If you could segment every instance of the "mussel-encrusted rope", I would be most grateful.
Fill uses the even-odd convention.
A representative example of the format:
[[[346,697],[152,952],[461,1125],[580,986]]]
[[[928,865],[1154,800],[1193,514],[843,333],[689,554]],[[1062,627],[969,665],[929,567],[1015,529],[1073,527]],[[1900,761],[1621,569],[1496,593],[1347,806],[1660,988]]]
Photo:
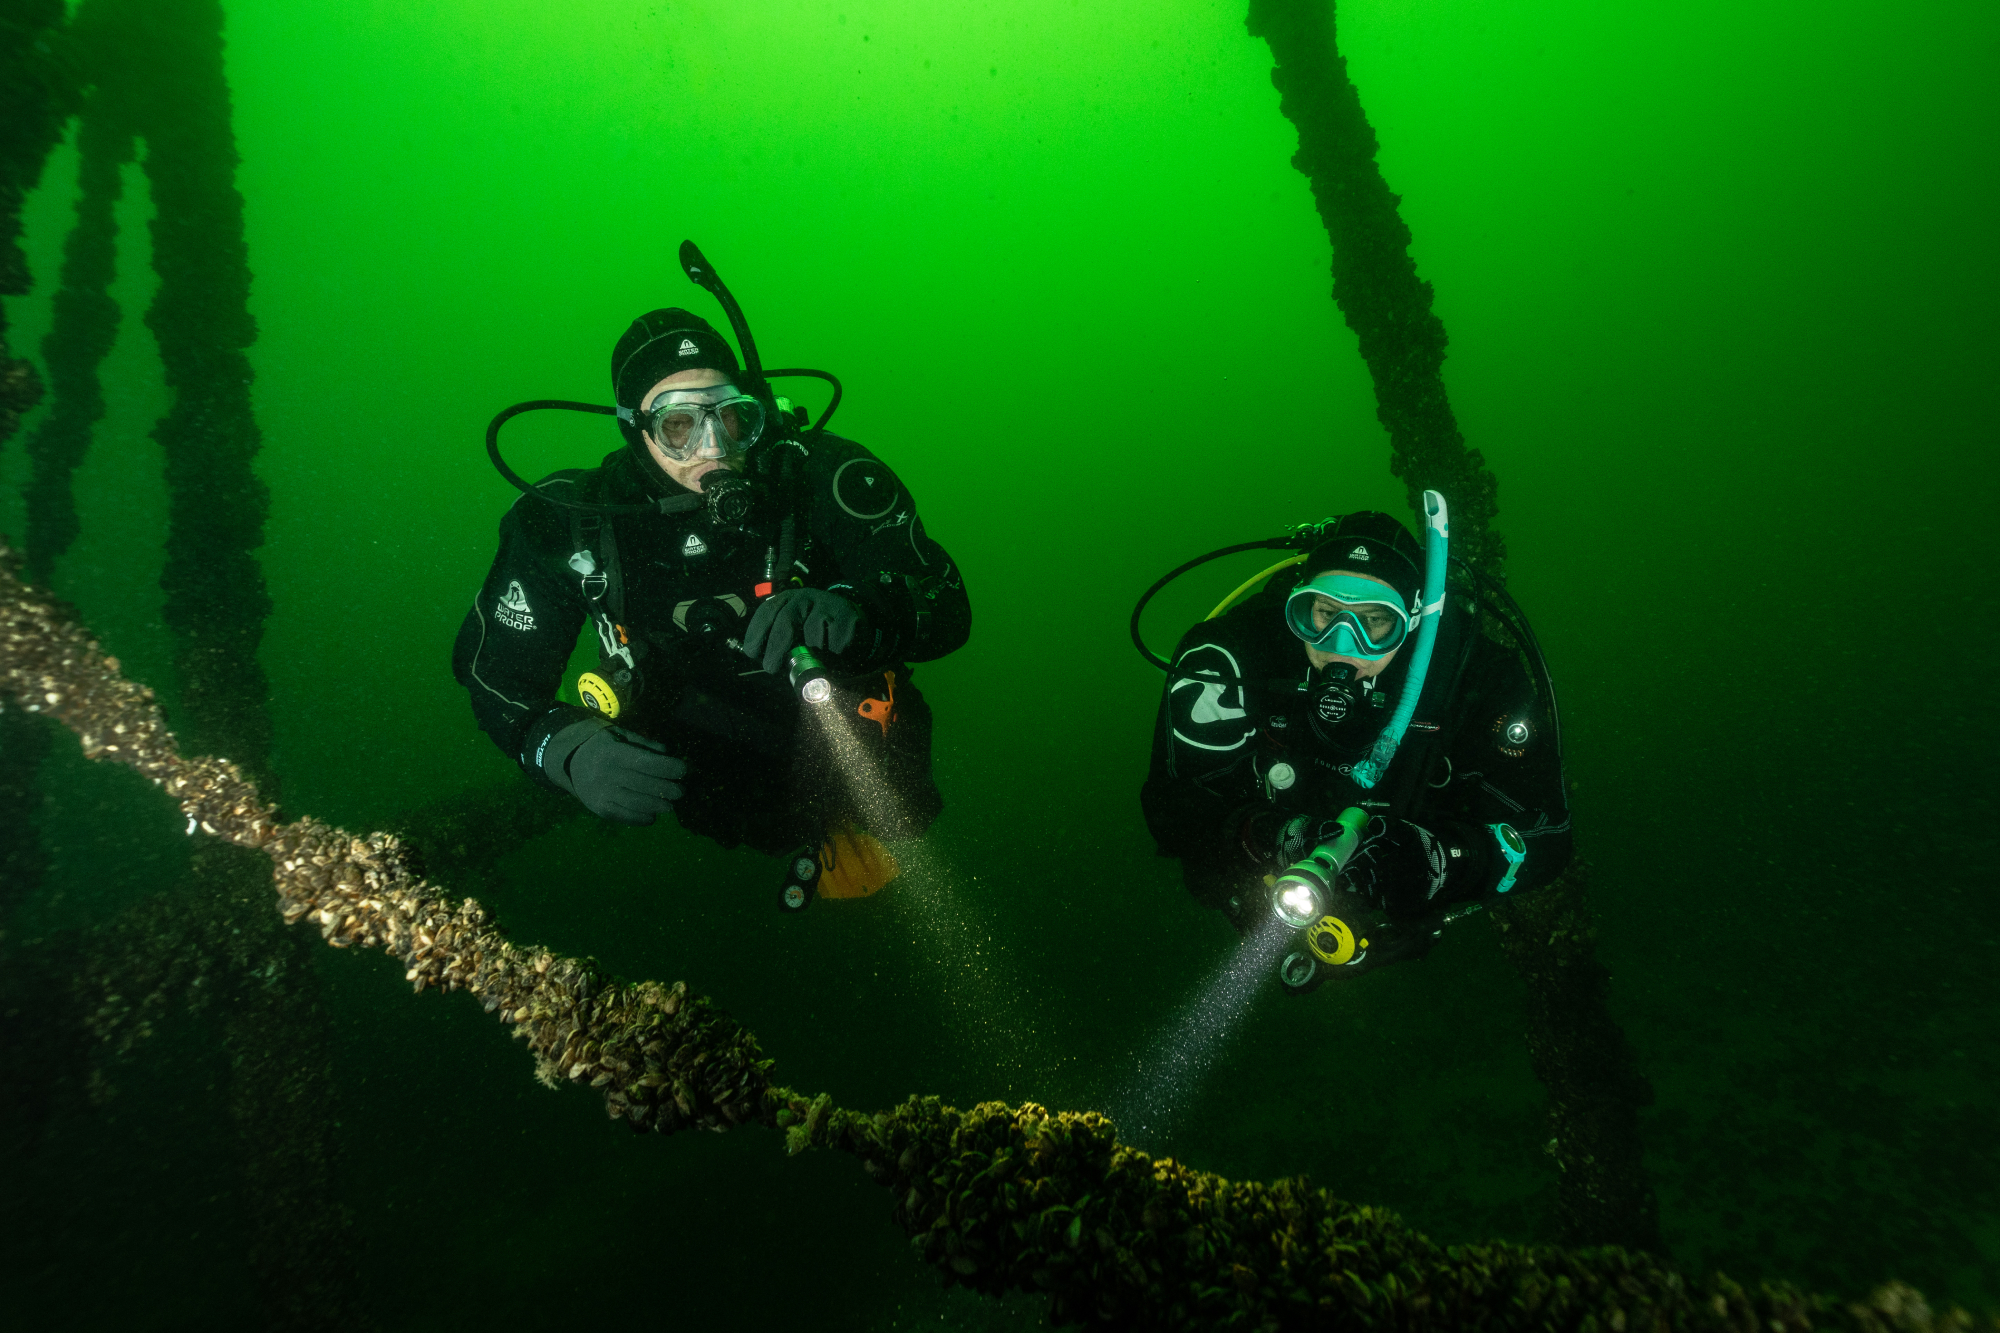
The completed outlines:
[[[288,922],[310,919],[330,945],[382,948],[400,960],[414,989],[469,990],[528,1042],[544,1083],[583,1082],[602,1089],[611,1114],[643,1129],[719,1128],[762,1117],[768,1069],[751,1034],[682,985],[613,983],[588,962],[508,941],[474,899],[457,900],[411,872],[396,837],[379,833],[360,838],[310,818],[283,824],[238,767],[223,759],[181,757],[150,690],[129,681],[60,604],[19,582],[12,553],[0,548],[6,559],[0,574],[0,690],[24,710],[53,716],[78,734],[86,757],[129,765],[168,793],[187,820],[187,829],[262,850],[271,858],[279,908]]]
[[[1933,1312],[1916,1290],[1890,1283],[1864,1302],[1842,1303],[1775,1283],[1748,1290],[1719,1275],[1694,1283],[1653,1256],[1612,1247],[1570,1250],[1503,1244],[1441,1248],[1386,1211],[1349,1204],[1303,1181],[1235,1182],[1120,1144],[1105,1117],[986,1102],[964,1112],[922,1096],[870,1117],[773,1085],[753,1036],[682,984],[614,983],[583,961],[508,942],[473,899],[453,900],[411,871],[395,837],[357,837],[309,818],[283,824],[233,763],[180,756],[150,691],[125,679],[63,606],[20,583],[13,554],[0,543],[0,701],[56,718],[78,734],[87,757],[129,765],[165,790],[196,831],[267,852],[285,919],[310,919],[333,946],[381,947],[399,958],[413,987],[469,990],[530,1044],[544,1083],[585,1082],[602,1090],[609,1113],[640,1129],[723,1128],[753,1120],[784,1129],[790,1152],[821,1145],[853,1153],[895,1199],[897,1220],[946,1279],[992,1294],[1017,1289],[1050,1294],[1055,1319],[1107,1328],[1560,1331],[1583,1333],[1808,1333],[1962,1333],[1975,1325],[1962,1311]]]

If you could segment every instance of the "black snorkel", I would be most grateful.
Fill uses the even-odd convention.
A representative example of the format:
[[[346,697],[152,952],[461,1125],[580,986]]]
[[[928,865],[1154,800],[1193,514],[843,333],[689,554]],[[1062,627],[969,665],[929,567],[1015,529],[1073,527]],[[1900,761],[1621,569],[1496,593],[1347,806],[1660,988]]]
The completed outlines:
[[[763,403],[770,426],[749,452],[763,457],[770,452],[764,446],[800,439],[802,434],[815,437],[823,431],[840,404],[843,390],[839,379],[828,371],[806,368],[764,370],[751,330],[738,302],[693,241],[684,240],[678,255],[686,277],[716,298],[728,317],[744,365],[742,389]],[[498,446],[501,428],[514,417],[535,410],[562,410],[629,419],[630,414],[617,407],[546,398],[517,403],[496,414],[486,429],[486,450],[494,469],[517,490],[556,506],[600,514],[685,513],[707,506],[714,522],[727,527],[740,527],[751,509],[750,481],[739,474],[719,469],[704,475],[702,492],[667,493],[643,504],[604,504],[559,497],[520,477],[505,461]],[[832,385],[832,400],[810,428],[804,428],[807,414],[802,407],[783,411],[768,382],[772,377],[813,377]]]

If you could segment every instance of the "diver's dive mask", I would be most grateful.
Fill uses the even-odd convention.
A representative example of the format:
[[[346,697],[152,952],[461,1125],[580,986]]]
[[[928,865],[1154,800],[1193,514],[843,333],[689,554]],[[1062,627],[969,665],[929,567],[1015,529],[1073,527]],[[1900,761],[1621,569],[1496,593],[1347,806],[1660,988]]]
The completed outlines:
[[[703,456],[721,458],[747,451],[762,435],[766,418],[764,405],[756,398],[742,393],[733,385],[725,384],[699,389],[667,390],[648,408],[631,412],[627,419],[638,425],[673,461],[684,462]],[[627,416],[628,409],[621,409],[620,416]]]
[[[1330,655],[1372,662],[1385,658],[1405,641],[1411,626],[1411,614],[1394,589],[1374,579],[1347,573],[1324,573],[1299,586],[1286,598],[1285,611],[1286,624],[1301,641]]]

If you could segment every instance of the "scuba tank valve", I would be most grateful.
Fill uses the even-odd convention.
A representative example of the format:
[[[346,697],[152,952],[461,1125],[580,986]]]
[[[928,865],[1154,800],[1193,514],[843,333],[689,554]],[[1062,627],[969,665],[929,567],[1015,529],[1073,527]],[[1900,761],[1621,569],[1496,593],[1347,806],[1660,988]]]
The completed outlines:
[[[788,671],[789,682],[804,702],[816,705],[825,704],[831,697],[832,687],[824,666],[807,648],[802,645],[791,649]]]

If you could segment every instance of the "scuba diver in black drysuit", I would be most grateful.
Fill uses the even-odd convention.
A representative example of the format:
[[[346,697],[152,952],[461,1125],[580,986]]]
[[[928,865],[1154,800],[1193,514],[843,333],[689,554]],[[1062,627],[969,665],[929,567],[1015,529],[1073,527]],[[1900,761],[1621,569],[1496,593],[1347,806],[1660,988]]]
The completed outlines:
[[[1462,565],[1464,586],[1447,585],[1447,525],[1442,498],[1426,492],[1428,547],[1390,515],[1368,512],[1307,526],[1284,538],[1232,547],[1189,563],[1155,585],[1132,618],[1164,583],[1213,556],[1264,545],[1306,551],[1265,574],[1296,564],[1297,579],[1283,579],[1188,631],[1177,648],[1160,708],[1142,807],[1162,854],[1182,860],[1186,888],[1203,904],[1223,910],[1240,929],[1290,931],[1278,975],[1295,993],[1427,952],[1448,920],[1552,881],[1571,860],[1571,838],[1553,690],[1531,631],[1512,598]],[[1511,640],[1488,637],[1481,619]]]
[[[674,307],[637,318],[612,350],[615,409],[549,401],[520,404],[496,417],[487,439],[494,465],[525,494],[501,520],[499,550],[457,638],[453,665],[481,727],[538,782],[574,795],[591,812],[617,823],[648,824],[671,808],[685,827],[730,847],[742,844],[787,857],[781,903],[796,910],[816,896],[866,897],[896,874],[888,842],[920,835],[943,806],[930,772],[930,713],[908,666],[956,651],[969,637],[970,607],[957,566],[924,529],[911,497],[893,472],[861,446],[823,431],[841,395],[837,380],[821,371],[764,371],[739,308],[691,242],[680,253],[690,277],[716,295],[731,319],[744,362],[704,319]],[[544,406],[617,415],[626,446],[594,469],[561,471],[530,486],[508,468],[498,453],[498,429],[511,415]],[[772,393],[767,376],[810,374],[834,383],[833,402],[810,430],[804,412]],[[583,707],[556,701],[566,664],[586,622],[595,628],[600,665],[577,682]]]

